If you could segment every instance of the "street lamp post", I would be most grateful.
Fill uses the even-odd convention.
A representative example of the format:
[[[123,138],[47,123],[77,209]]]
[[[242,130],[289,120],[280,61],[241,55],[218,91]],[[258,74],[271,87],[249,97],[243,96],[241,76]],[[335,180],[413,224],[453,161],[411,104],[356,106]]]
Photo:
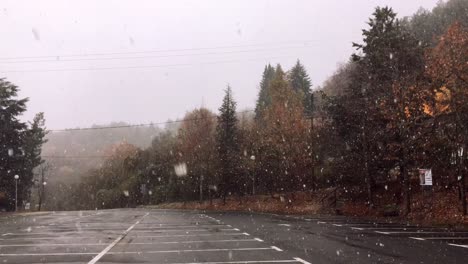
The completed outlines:
[[[17,203],[18,197],[18,191],[17,184],[19,177],[19,175],[15,175],[14,177],[15,181],[15,213],[17,210],[18,201]]]

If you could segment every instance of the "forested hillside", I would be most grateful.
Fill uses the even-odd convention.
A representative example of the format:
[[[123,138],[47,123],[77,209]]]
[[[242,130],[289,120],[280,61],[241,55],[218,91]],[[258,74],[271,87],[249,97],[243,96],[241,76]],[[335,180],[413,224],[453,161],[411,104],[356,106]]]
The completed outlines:
[[[96,155],[104,158],[75,164],[86,169],[92,167],[80,183],[67,187],[67,196],[58,203],[50,202],[51,208],[74,209],[110,208],[178,201],[188,201],[261,194],[273,196],[278,193],[313,192],[327,188],[338,189],[340,194],[373,210],[396,208],[401,215],[422,209],[412,202],[413,197],[421,194],[423,188],[419,184],[419,169],[431,169],[433,178],[433,192],[446,194],[456,198],[457,203],[447,204],[466,216],[466,151],[468,137],[468,1],[452,0],[439,5],[431,11],[421,10],[412,17],[400,18],[392,7],[378,7],[367,21],[368,26],[362,30],[362,40],[353,44],[356,52],[320,87],[313,88],[307,70],[299,61],[290,69],[283,69],[282,65],[267,64],[259,77],[258,96],[255,108],[251,110],[237,109],[235,95],[229,86],[220,88],[225,90],[224,98],[216,112],[204,108],[192,109],[181,121],[177,132],[152,128],[126,131],[122,134],[115,129],[53,133],[44,152],[50,155],[63,151],[71,155]],[[56,167],[71,167],[65,161]]]

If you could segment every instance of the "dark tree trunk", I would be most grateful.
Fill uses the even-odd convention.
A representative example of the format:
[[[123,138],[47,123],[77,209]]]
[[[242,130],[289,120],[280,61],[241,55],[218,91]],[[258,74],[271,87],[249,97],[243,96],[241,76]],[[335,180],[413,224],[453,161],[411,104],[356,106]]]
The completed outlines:
[[[367,190],[367,194],[368,198],[367,197],[368,203],[370,208],[373,208],[373,185],[372,176],[370,172],[369,163],[369,157],[368,148],[367,135],[366,130],[365,132],[366,127],[364,127],[363,136],[363,147],[364,167],[364,171]]]
[[[464,145],[462,145],[461,149],[463,149],[459,159],[458,166],[458,173],[460,178],[459,181],[459,187],[462,210],[463,215],[466,216],[467,214],[467,205],[466,196],[465,177],[464,160],[466,155],[465,152],[466,150]]]
[[[408,175],[407,165],[405,164],[405,160],[403,157],[403,164],[400,165],[400,172],[402,176],[403,182],[403,197],[405,212],[406,215],[410,213],[411,211],[411,205],[410,184],[409,173]]]

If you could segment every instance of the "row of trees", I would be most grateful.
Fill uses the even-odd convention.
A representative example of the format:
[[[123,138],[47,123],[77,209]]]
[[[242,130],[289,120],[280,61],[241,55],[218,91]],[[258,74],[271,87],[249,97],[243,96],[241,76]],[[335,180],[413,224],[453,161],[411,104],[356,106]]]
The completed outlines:
[[[299,62],[286,73],[279,64],[275,67],[268,65],[264,69],[255,111],[236,111],[236,104],[229,86],[217,115],[204,108],[194,110],[186,115],[176,133],[165,132],[156,137],[149,148],[142,150],[123,143],[101,168],[93,171],[86,181],[73,189],[77,192],[73,204],[81,208],[126,206],[136,204],[194,200],[232,195],[259,194],[312,190],[323,187],[338,186],[348,190],[357,189],[356,196],[363,195],[371,208],[378,204],[376,191],[384,188],[395,195],[396,200],[406,212],[410,212],[413,177],[418,168],[432,168],[436,186],[459,191],[463,211],[466,215],[465,187],[467,134],[468,46],[467,13],[451,12],[454,8],[468,10],[466,1],[453,0],[445,4],[441,4],[432,12],[421,11],[411,18],[399,19],[391,8],[377,8],[368,22],[369,28],[364,30],[362,43],[354,45],[356,52],[346,64],[319,89],[312,93],[310,79],[303,65]],[[431,21],[440,22],[431,34],[427,33]]]
[[[17,201],[18,206],[22,205],[24,201],[29,201],[31,193],[30,190],[34,184],[43,184],[36,181],[34,175],[34,169],[42,163],[41,154],[41,148],[46,139],[44,139],[46,132],[44,114],[40,113],[36,115],[32,122],[26,123],[19,120],[19,116],[26,111],[27,98],[22,99],[18,99],[18,87],[4,79],[0,79],[0,209],[7,210],[15,210],[16,188],[15,184],[17,183],[18,198]],[[17,179],[14,178],[17,174]]]
[[[468,31],[459,21],[453,22],[443,34],[430,40],[418,39],[415,33],[421,30],[415,23],[420,22],[420,13],[412,20],[399,20],[391,8],[377,8],[369,22],[370,29],[363,31],[363,44],[354,44],[359,53],[352,55],[352,60],[329,81],[329,88],[334,89],[335,96],[329,97],[324,107],[329,121],[325,125],[326,131],[332,133],[331,142],[334,146],[334,151],[328,154],[336,158],[337,162],[333,167],[333,173],[349,181],[366,185],[369,205],[373,207],[374,201],[373,191],[379,186],[386,186],[390,182],[400,183],[395,187],[402,193],[396,199],[402,201],[406,212],[410,212],[411,174],[418,168],[432,168],[436,177],[436,184],[449,189],[457,185],[462,206],[462,211],[466,215],[465,180],[466,168],[464,164],[466,157],[466,100],[468,69]],[[394,170],[397,179],[390,179]],[[364,178],[355,177],[356,172]]]
[[[310,102],[310,80],[302,64],[298,61],[296,66],[285,74],[280,65],[274,67],[267,65],[264,72],[256,111],[237,111],[232,89],[227,86],[222,104],[217,115],[204,107],[187,113],[181,122],[177,134],[167,131],[158,135],[149,148],[142,150],[127,143],[118,144],[101,168],[91,171],[89,176],[80,184],[72,188],[74,200],[62,205],[63,207],[84,208],[125,206],[151,202],[200,200],[217,197],[225,198],[229,195],[242,195],[254,193],[270,193],[308,189],[312,182],[309,177],[312,164],[312,150],[310,132],[310,119],[303,102]],[[187,171],[179,174],[174,167],[182,168]]]

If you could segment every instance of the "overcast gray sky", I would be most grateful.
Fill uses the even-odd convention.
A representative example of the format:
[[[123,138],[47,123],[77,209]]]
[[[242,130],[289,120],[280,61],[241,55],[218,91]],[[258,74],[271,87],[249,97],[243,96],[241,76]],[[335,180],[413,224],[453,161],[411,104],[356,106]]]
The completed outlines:
[[[280,64],[288,70],[298,58],[306,66],[315,88],[334,72],[338,63],[345,62],[353,51],[351,42],[360,42],[362,28],[376,6],[390,5],[401,16],[411,15],[421,7],[432,9],[438,0],[341,0],[269,1],[265,0],[157,1],[78,0],[74,1],[24,1],[1,1],[0,24],[2,39],[0,47],[0,75],[20,86],[22,96],[31,97],[25,119],[31,119],[36,112],[45,111],[48,129],[55,129],[108,123],[112,121],[123,121],[131,123],[148,123],[180,118],[191,109],[202,105],[216,111],[220,104],[226,84],[231,84],[240,109],[250,109],[254,107],[261,75],[265,63]]]

